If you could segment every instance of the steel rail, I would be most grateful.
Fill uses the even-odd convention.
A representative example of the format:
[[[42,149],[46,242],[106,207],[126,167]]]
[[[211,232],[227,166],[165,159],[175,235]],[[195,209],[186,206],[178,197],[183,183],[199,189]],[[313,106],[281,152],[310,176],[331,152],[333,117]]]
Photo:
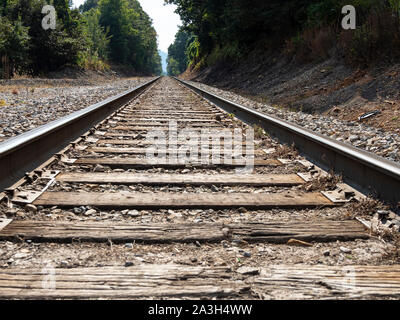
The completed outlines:
[[[100,102],[73,113],[69,115],[41,126],[0,143],[0,191],[10,186],[17,181],[24,177],[25,173],[33,170],[52,156],[63,149],[72,141],[78,138],[95,125],[106,118],[122,106],[134,98],[160,78],[158,77],[143,84]]]
[[[251,125],[257,125],[263,128],[267,133],[276,138],[282,143],[289,145],[294,145],[300,154],[316,165],[327,171],[333,170],[336,173],[342,175],[344,181],[362,193],[372,195],[389,204],[396,210],[400,209],[400,165],[369,152],[360,149],[346,143],[340,142],[276,117],[264,114],[233,102],[200,88],[180,79],[174,78],[178,81],[195,92],[224,110],[234,115],[241,120]]]

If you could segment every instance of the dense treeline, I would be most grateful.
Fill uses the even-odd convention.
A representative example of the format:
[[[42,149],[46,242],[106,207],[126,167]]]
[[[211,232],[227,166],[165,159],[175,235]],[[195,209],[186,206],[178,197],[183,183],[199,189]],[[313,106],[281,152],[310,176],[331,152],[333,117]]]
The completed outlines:
[[[107,68],[107,61],[131,66],[140,72],[156,74],[161,73],[161,61],[157,49],[157,35],[152,25],[152,21],[142,9],[137,0],[87,0],[80,9],[72,9],[72,0],[0,0],[0,57],[2,61],[0,68],[7,62],[11,73],[15,72],[34,75],[44,74],[68,66],[75,66],[98,69]],[[53,5],[57,13],[56,28],[45,30],[42,26],[42,19],[46,16],[42,12],[42,8],[48,4]]]
[[[183,73],[186,69],[188,65],[189,61],[188,54],[188,49],[194,38],[191,34],[187,32],[181,27],[176,35],[174,43],[170,45],[168,49],[167,68],[167,73],[174,76]]]
[[[188,34],[194,35],[195,39],[188,44],[184,50],[190,63],[199,68],[216,63],[221,60],[236,61],[255,50],[265,51],[270,50],[279,50],[302,61],[308,61],[314,59],[326,58],[334,52],[342,56],[351,63],[366,64],[378,58],[398,58],[400,51],[400,31],[399,14],[400,0],[268,0],[205,0],[201,1],[189,0],[164,0],[177,6],[177,11],[184,23],[183,28]],[[342,9],[344,5],[353,5],[357,12],[357,30],[345,30],[340,26],[343,18]]]

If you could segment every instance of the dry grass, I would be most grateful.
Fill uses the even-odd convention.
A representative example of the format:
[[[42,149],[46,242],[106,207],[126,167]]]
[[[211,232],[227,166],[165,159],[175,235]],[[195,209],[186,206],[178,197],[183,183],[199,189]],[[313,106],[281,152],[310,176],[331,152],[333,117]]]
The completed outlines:
[[[389,242],[394,246],[381,258],[385,261],[390,260],[397,263],[400,262],[400,236],[398,228],[390,228],[386,226],[379,221],[377,226],[373,222],[371,232],[376,236],[383,240]],[[368,198],[358,202],[351,203],[348,208],[348,215],[352,218],[359,217],[368,219],[374,215],[380,210],[389,210],[389,206],[384,205],[383,203],[375,199]]]
[[[278,147],[273,155],[274,157],[284,159],[295,159],[299,156],[298,152],[293,145],[290,147],[286,145],[282,145]]]
[[[384,260],[388,259],[389,260],[393,260],[393,262],[398,263],[400,262],[400,236],[398,232],[388,232],[387,234],[387,238],[392,241],[393,247],[393,248],[386,253],[383,257]]]
[[[303,189],[308,192],[319,191],[329,191],[334,190],[337,188],[337,184],[342,182],[342,177],[334,174],[332,171],[328,176],[320,176],[317,178],[303,185]]]
[[[264,129],[261,127],[257,125],[255,125],[253,126],[254,132],[254,137],[256,140],[260,140],[265,136]]]
[[[335,32],[333,28],[329,26],[328,27],[308,29],[304,30],[301,34],[287,41],[284,51],[287,56],[294,56],[298,62],[305,63],[313,61],[325,59],[329,58],[329,53],[330,49],[334,46],[335,42]]]
[[[371,198],[367,198],[357,202],[353,203],[352,202],[348,208],[348,215],[353,218],[358,217],[370,217],[375,214],[378,210],[388,210],[388,207],[384,205],[379,201]]]

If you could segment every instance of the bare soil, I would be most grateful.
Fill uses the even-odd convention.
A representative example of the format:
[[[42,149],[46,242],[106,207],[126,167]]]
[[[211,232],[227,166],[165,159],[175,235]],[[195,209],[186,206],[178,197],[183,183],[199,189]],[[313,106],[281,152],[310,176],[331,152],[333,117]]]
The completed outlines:
[[[237,64],[222,63],[199,72],[187,71],[182,78],[200,82],[237,93],[248,98],[280,108],[285,108],[295,111],[302,111],[307,113],[331,115],[343,120],[358,121],[358,117],[370,111],[378,110],[382,113],[364,121],[368,125],[398,134],[400,133],[400,64],[383,64],[363,70],[348,65],[338,58],[332,58],[326,61],[303,64],[282,57],[264,56],[255,53]]]

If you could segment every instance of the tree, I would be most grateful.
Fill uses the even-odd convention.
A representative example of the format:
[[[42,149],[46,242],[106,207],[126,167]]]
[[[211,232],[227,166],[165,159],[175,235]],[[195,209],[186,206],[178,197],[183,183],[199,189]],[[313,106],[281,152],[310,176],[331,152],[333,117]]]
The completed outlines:
[[[174,58],[170,57],[169,57],[167,62],[168,62],[167,70],[168,74],[168,75],[173,76],[179,75],[182,72],[179,69],[179,64]]]
[[[152,25],[152,22],[148,15],[143,11],[137,0],[101,0],[99,4],[100,16],[100,23],[103,27],[108,28],[112,37],[110,41],[110,57],[112,61],[133,66],[138,70],[149,73],[161,73],[161,58],[158,53],[157,48],[157,35]]]
[[[11,68],[11,74],[14,69],[18,71],[23,71],[29,63],[28,52],[29,46],[29,42],[30,38],[28,34],[28,28],[23,26],[21,21],[10,22],[7,18],[0,18],[0,57],[5,56],[9,60]]]
[[[98,6],[99,0],[86,0],[79,8],[80,12],[83,13],[84,13],[94,8],[98,8]]]
[[[81,12],[77,9],[71,9],[72,0],[0,0],[0,54],[8,57],[14,69],[20,72],[35,75],[44,74],[68,66],[85,66],[90,65],[81,61],[97,61],[109,59],[115,62],[131,66],[144,73],[161,73],[161,60],[157,50],[157,35],[150,18],[142,9],[137,0],[87,0],[81,7]],[[43,18],[42,9],[47,4],[53,4],[57,13],[56,29],[43,30],[41,22]]]
[[[190,45],[189,40],[191,39],[191,35],[182,28],[181,27],[176,35],[174,43],[169,46],[168,51],[168,65],[167,70],[169,75],[176,75],[180,74],[185,71],[188,66],[189,60],[186,52],[189,45]]]
[[[83,14],[84,22],[85,20],[84,34],[87,39],[87,42],[90,55],[95,55],[102,59],[108,59],[108,47],[110,40],[110,35],[108,37],[109,29],[105,30],[99,23],[100,19],[100,13],[97,9],[93,8]]]

